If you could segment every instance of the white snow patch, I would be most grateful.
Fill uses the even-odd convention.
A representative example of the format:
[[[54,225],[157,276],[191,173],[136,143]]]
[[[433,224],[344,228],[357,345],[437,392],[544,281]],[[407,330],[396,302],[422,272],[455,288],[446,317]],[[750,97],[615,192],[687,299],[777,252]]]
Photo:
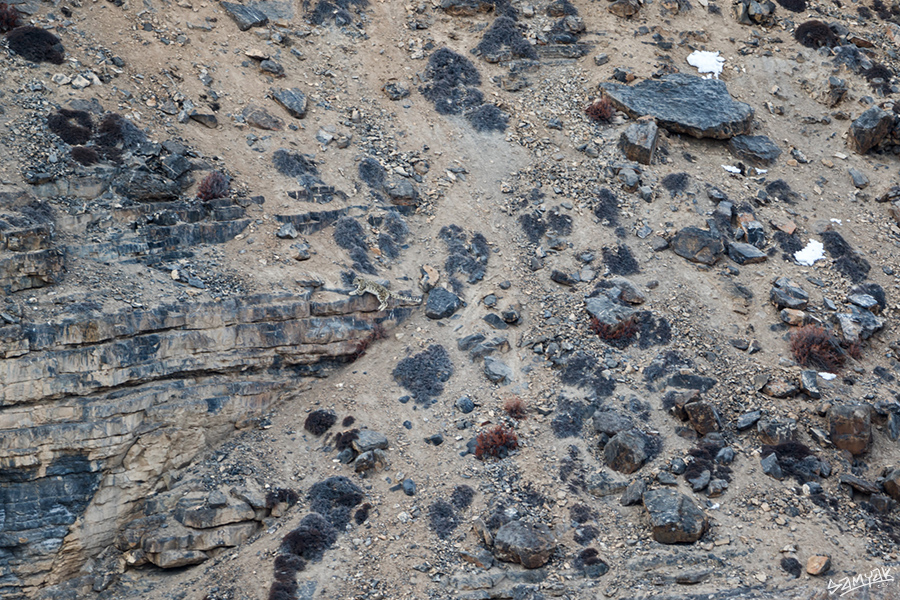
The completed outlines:
[[[741,174],[741,170],[737,167],[729,165],[721,165],[723,169],[731,173],[737,174]]]
[[[806,247],[801,250],[794,253],[795,260],[802,265],[807,266],[813,266],[816,261],[821,260],[825,258],[824,251],[824,247],[822,243],[816,240],[810,239]]]
[[[829,381],[834,379],[838,376],[836,374],[825,372],[819,372],[818,375],[823,379],[827,381]]]
[[[842,225],[842,220],[834,218],[831,218],[830,221],[836,223],[840,225]]]
[[[717,79],[722,72],[725,61],[725,58],[720,56],[720,52],[702,51],[693,51],[687,58],[687,62],[691,65],[697,68],[700,74],[709,73],[706,78],[714,77]]]
[[[756,171],[758,175],[765,174],[769,171],[767,169],[763,169],[755,168],[755,172]]]

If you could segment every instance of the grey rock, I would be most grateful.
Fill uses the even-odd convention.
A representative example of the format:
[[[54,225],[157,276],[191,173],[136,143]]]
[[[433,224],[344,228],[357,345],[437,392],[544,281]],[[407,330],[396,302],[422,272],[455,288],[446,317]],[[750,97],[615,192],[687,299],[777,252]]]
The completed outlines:
[[[358,432],[358,438],[352,442],[352,446],[357,452],[361,453],[376,449],[386,449],[390,446],[387,437],[379,432],[367,429],[363,429]]]
[[[484,357],[484,372],[489,381],[503,385],[509,384],[512,380],[513,376],[513,369],[501,361],[491,356]]]
[[[208,128],[212,129],[216,129],[218,125],[217,117],[213,114],[191,112],[189,116],[191,120],[193,120]]]
[[[287,89],[279,88],[272,91],[272,96],[275,101],[287,110],[292,117],[299,119],[303,119],[307,113],[307,96],[298,88],[291,88]]]
[[[648,458],[647,437],[637,429],[619,432],[611,438],[604,448],[604,458],[607,465],[611,468],[622,473],[629,474],[638,470]]]
[[[678,255],[690,261],[708,265],[715,264],[724,251],[724,246],[719,236],[711,232],[694,227],[686,227],[678,232],[671,241],[672,250]]]
[[[848,485],[856,491],[866,494],[877,494],[882,491],[879,486],[871,482],[849,473],[845,473],[840,476],[839,481],[842,484]]]
[[[704,469],[701,473],[694,477],[686,480],[691,485],[692,491],[697,492],[701,491],[707,487],[711,479],[711,473],[708,469]]]
[[[546,564],[556,548],[556,540],[547,525],[527,523],[520,521],[512,521],[500,527],[494,538],[493,552],[496,558],[502,561],[517,563],[528,569],[538,568]]]
[[[628,159],[650,165],[655,155],[659,138],[658,126],[652,121],[642,121],[628,126],[620,138],[620,147]]]
[[[864,154],[874,147],[878,146],[887,135],[893,125],[895,120],[893,115],[877,106],[873,106],[864,112],[860,117],[853,121],[849,130],[848,143],[851,148],[858,153]]]
[[[835,313],[834,317],[837,321],[840,328],[842,337],[848,342],[857,342],[868,339],[875,333],[881,330],[885,324],[885,319],[877,316],[868,310],[860,309],[855,306],[850,306],[850,312],[843,312]]]
[[[593,426],[594,430],[598,433],[603,433],[611,437],[622,431],[631,430],[634,426],[632,420],[626,415],[622,415],[613,410],[607,409],[600,409],[595,412],[592,418]]]
[[[707,487],[707,495],[710,497],[715,497],[720,495],[726,491],[729,485],[727,480],[715,478],[711,479]]]
[[[800,389],[812,398],[817,399],[821,398],[821,393],[818,387],[818,376],[816,370],[801,370],[800,385]]]
[[[207,499],[207,504],[212,508],[221,508],[227,506],[228,502],[228,498],[222,491],[218,490],[213,490],[209,495]]]
[[[601,66],[609,62],[609,58],[608,54],[604,53],[599,54],[594,56],[594,60],[595,66]]]
[[[391,176],[384,182],[384,189],[393,204],[399,206],[417,206],[419,199],[418,192],[414,184],[407,179],[399,176]]]
[[[265,59],[259,62],[259,67],[261,71],[268,73],[276,77],[284,77],[285,73],[284,67],[279,63],[271,59]]]
[[[770,300],[778,309],[782,309],[786,308],[800,310],[805,310],[808,305],[809,296],[800,286],[786,278],[782,277],[777,279],[773,287],[770,291]]]
[[[245,31],[253,27],[258,27],[268,23],[268,17],[261,11],[251,7],[240,4],[228,2],[220,2],[222,7],[236,23],[241,31]]]
[[[628,18],[638,13],[640,9],[640,5],[637,0],[616,0],[608,6],[608,11],[617,16],[623,18]]]
[[[829,436],[832,442],[837,448],[849,451],[854,456],[860,455],[866,452],[870,447],[872,440],[871,406],[864,404],[835,404],[828,410]]]
[[[647,115],[655,117],[658,125],[670,131],[687,134],[699,138],[727,139],[736,135],[749,133],[754,113],[753,109],[746,103],[733,101],[723,80],[707,79],[684,74],[670,74],[657,79],[648,79],[632,86],[611,82],[600,83],[600,87],[616,108],[625,112],[634,119]]]
[[[777,456],[774,452],[761,459],[761,466],[764,473],[776,479],[780,480],[784,477],[783,472],[777,459]]]
[[[451,292],[443,288],[435,288],[430,292],[426,301],[425,312],[426,317],[436,320],[450,317],[458,310],[461,305],[461,299]]]
[[[475,406],[474,402],[467,396],[464,396],[459,398],[456,402],[456,406],[458,410],[464,414],[468,414],[474,410]]]
[[[182,186],[177,182],[157,174],[136,170],[128,170],[112,182],[112,188],[120,195],[138,202],[164,201],[177,199],[182,191]]]
[[[253,127],[264,130],[279,131],[283,129],[285,124],[283,120],[273,115],[263,108],[252,104],[245,107],[242,111],[242,115],[246,123]]]
[[[177,568],[192,565],[199,564],[207,560],[209,557],[205,552],[197,550],[165,550],[150,558],[150,561],[158,567],[165,569]]]
[[[386,453],[380,449],[375,449],[359,454],[354,462],[354,470],[357,472],[363,472],[373,470],[380,471],[386,468],[389,464]]]
[[[893,467],[888,469],[886,474],[885,474],[883,483],[884,491],[888,493],[893,499],[900,501],[900,468]]]
[[[193,165],[183,155],[175,154],[167,157],[162,161],[163,169],[168,177],[175,180],[193,169]]]
[[[863,173],[857,169],[851,167],[848,171],[854,185],[858,189],[863,189],[867,187],[869,183],[868,177]]]
[[[774,143],[771,139],[763,135],[754,136],[746,135],[738,135],[731,138],[728,144],[728,148],[732,155],[739,159],[747,162],[756,167],[763,168],[772,165],[781,154],[781,150]]]
[[[409,96],[410,92],[409,88],[395,81],[392,81],[385,84],[382,89],[391,101],[398,101]]]
[[[717,411],[713,405],[706,401],[701,400],[686,404],[683,409],[687,414],[691,424],[695,431],[702,437],[710,432],[721,431],[721,426],[720,418]]]
[[[676,475],[681,475],[685,473],[687,468],[687,465],[683,459],[676,457],[671,462],[670,468],[670,472]]]
[[[408,496],[415,496],[417,490],[415,482],[411,479],[407,478],[402,483],[402,489],[404,493]]]
[[[750,244],[739,242],[732,242],[728,244],[728,255],[734,262],[740,265],[759,263],[767,260],[767,255],[755,246]]]
[[[664,489],[646,491],[643,497],[643,502],[649,513],[653,537],[657,542],[668,544],[696,542],[707,531],[709,524],[708,519],[701,509],[688,497],[674,490]]]
[[[629,484],[620,498],[620,504],[623,506],[631,506],[640,504],[647,487],[645,480],[640,477]]]
[[[283,239],[296,239],[299,235],[296,229],[292,223],[288,222],[283,224],[276,233],[276,237]]]
[[[494,8],[494,4],[486,0],[442,0],[441,5],[441,9],[448,14],[454,16],[459,16],[470,17],[480,13],[484,13],[491,12]]]
[[[603,471],[598,471],[589,475],[586,480],[588,492],[597,497],[602,497],[622,493],[628,486],[628,481],[614,477]]]
[[[787,418],[780,419],[776,418],[766,418],[758,421],[757,426],[757,430],[761,443],[773,446],[796,440],[797,434],[797,424],[796,420]]]
[[[595,297],[585,299],[585,307],[589,314],[600,322],[612,326],[616,326],[620,321],[625,320],[634,314],[634,309],[624,306],[613,300],[604,294]]]
[[[829,76],[826,89],[822,95],[822,101],[829,107],[835,107],[845,98],[848,91],[848,86],[846,80],[833,76]]]

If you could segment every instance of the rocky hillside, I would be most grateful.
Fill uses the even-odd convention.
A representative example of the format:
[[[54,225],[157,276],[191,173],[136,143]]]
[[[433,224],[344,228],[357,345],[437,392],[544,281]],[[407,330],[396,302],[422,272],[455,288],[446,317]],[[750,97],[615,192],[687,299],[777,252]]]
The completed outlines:
[[[900,77],[900,8],[880,1],[587,1],[450,0],[415,4],[338,0],[27,2],[0,6],[7,55],[0,77],[0,521],[0,597],[13,599],[122,598],[219,600],[652,598],[899,598],[900,406],[900,303]]]

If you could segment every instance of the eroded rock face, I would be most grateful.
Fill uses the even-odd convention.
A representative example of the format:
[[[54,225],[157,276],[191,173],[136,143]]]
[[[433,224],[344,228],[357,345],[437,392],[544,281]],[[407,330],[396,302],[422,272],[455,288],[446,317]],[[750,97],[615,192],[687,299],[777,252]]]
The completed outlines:
[[[218,302],[169,304],[149,309],[71,318],[55,323],[21,323],[0,328],[0,419],[0,461],[7,476],[0,488],[0,513],[5,514],[6,552],[0,553],[0,570],[9,573],[4,584],[13,590],[50,583],[72,575],[87,560],[114,542],[119,527],[135,516],[136,509],[167,472],[186,466],[201,451],[226,439],[235,428],[246,427],[278,401],[285,390],[303,390],[303,377],[324,377],[332,366],[352,360],[375,335],[375,297],[310,300],[309,295],[260,295]],[[246,499],[228,494],[195,502],[191,498],[172,508],[168,526],[140,536],[143,560],[168,567],[198,563],[207,549],[238,544],[258,529],[259,510]],[[390,328],[396,320],[384,320],[380,326]]]

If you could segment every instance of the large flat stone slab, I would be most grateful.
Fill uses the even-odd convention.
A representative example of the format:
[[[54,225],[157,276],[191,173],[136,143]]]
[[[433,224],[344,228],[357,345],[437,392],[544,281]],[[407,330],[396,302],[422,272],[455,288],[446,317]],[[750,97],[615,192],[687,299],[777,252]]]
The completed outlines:
[[[670,131],[687,134],[697,138],[729,139],[734,136],[749,133],[754,112],[750,105],[732,99],[724,82],[720,80],[702,78],[684,74],[669,74],[657,80],[645,80],[632,86],[614,82],[601,82],[600,87],[616,108],[635,118],[650,115],[656,118],[658,125]]]

